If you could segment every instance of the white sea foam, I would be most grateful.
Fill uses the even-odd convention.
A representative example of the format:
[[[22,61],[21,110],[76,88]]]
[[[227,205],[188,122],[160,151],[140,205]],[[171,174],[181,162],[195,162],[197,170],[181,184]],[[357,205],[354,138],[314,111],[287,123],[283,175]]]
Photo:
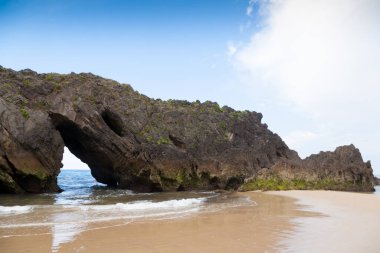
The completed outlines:
[[[0,228],[37,227],[53,227],[54,234],[70,238],[70,229],[74,231],[81,230],[89,223],[107,221],[119,220],[123,223],[130,222],[142,219],[169,219],[182,217],[194,214],[200,212],[214,212],[226,208],[230,208],[240,206],[252,206],[257,204],[248,198],[240,197],[230,197],[224,196],[221,198],[217,199],[217,195],[204,197],[176,199],[161,201],[157,201],[146,200],[121,203],[99,205],[85,205],[81,204],[75,205],[42,205],[20,206],[0,206],[0,214],[5,216],[19,214],[26,214],[23,216],[18,216],[17,220],[0,219]],[[57,246],[61,240],[57,237]]]
[[[66,220],[61,221],[55,220],[51,222],[37,222],[17,224],[8,224],[0,225],[1,229],[8,228],[44,227],[65,226],[76,226],[78,227],[83,225],[81,224],[86,224],[98,222],[105,222],[119,220],[123,220],[123,224],[127,224],[124,222],[129,222],[138,220],[143,219],[157,219],[157,220],[174,218],[183,217],[190,215],[199,211],[199,208],[195,207],[180,211],[169,211],[161,212],[141,213],[122,215],[113,215],[108,217],[100,216],[90,217],[86,216],[81,219],[74,219],[71,221],[64,221]]]
[[[189,199],[170,200],[158,202],[146,201],[138,201],[127,203],[118,203],[110,205],[85,205],[79,206],[80,209],[85,210],[97,210],[101,211],[110,210],[133,211],[137,211],[142,210],[146,211],[154,209],[174,209],[183,208],[201,205],[207,198],[187,198]]]
[[[16,205],[18,206],[0,206],[0,215],[15,214],[19,214],[26,213],[32,211],[33,207],[34,206],[20,206]]]
[[[46,205],[40,206],[36,206],[35,211],[45,209],[45,212],[50,213],[52,219],[39,222],[38,220],[33,220],[33,222],[27,222],[11,224],[5,221],[0,223],[0,228],[23,227],[56,226],[60,224],[65,225],[75,225],[79,223],[86,223],[117,220],[132,220],[150,218],[171,218],[182,217],[199,211],[207,198],[189,198],[185,199],[171,200],[157,202],[149,201],[137,201],[126,203],[121,203],[101,205],[58,205],[52,206]],[[10,214],[16,210],[20,212],[27,212],[32,210],[33,206],[19,206],[17,207],[6,207],[3,210]]]

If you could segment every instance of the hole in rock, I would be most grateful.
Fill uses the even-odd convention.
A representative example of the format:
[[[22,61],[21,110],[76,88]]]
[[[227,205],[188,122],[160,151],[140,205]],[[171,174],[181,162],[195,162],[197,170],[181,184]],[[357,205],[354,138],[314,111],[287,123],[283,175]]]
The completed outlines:
[[[123,130],[123,125],[122,120],[119,115],[107,109],[101,115],[104,121],[111,130],[117,134],[117,135],[122,136]]]
[[[68,191],[79,188],[88,188],[98,184],[94,178],[92,177],[91,172],[87,164],[84,163],[71,153],[67,147],[65,147],[62,162],[64,164],[58,177],[58,183],[59,187],[65,191]]]
[[[232,178],[229,178],[225,187],[226,190],[237,190],[239,187],[243,182],[244,181],[240,178],[234,177],[230,177]]]
[[[83,162],[87,164],[91,171],[91,175],[99,182],[111,186],[116,186],[117,182],[115,178],[112,166],[112,162],[107,154],[99,143],[96,135],[93,135],[63,115],[51,113],[50,116],[54,125],[59,132],[68,150]],[[80,168],[84,168],[82,164]]]

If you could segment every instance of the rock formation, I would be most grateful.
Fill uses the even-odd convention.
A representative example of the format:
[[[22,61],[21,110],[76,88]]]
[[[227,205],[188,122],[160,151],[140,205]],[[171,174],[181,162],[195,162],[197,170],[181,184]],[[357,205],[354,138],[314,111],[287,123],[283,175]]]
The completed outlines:
[[[380,185],[380,178],[376,177],[375,178],[375,185]]]
[[[353,145],[337,147],[334,152],[321,152],[318,154],[309,156],[303,160],[297,159],[290,161],[283,160],[273,165],[270,169],[266,168],[260,170],[251,178],[246,179],[244,184],[241,186],[241,190],[273,190],[312,189],[336,190],[351,191],[373,191],[374,179],[372,173],[371,165],[369,161],[364,163],[359,150]]]
[[[142,192],[159,191],[174,191],[200,189],[250,189],[253,183],[265,179],[274,178],[281,181],[304,180],[308,182],[329,182],[329,186],[322,184],[319,188],[362,191],[373,191],[374,179],[370,163],[364,163],[358,150],[353,146],[340,147],[334,152],[324,152],[301,160],[295,151],[289,149],[277,134],[272,133],[261,121],[262,117],[260,113],[245,111],[236,111],[226,106],[221,107],[216,103],[207,101],[203,103],[174,100],[163,101],[159,99],[151,99],[133,90],[131,86],[90,74],[39,74],[31,70],[14,71],[0,67],[0,192],[13,193],[30,192],[34,193],[59,191],[57,184],[57,176],[60,171],[64,145],[68,147],[71,152],[90,167],[93,177],[98,181],[108,185]],[[334,183],[338,183],[339,187],[329,187]]]

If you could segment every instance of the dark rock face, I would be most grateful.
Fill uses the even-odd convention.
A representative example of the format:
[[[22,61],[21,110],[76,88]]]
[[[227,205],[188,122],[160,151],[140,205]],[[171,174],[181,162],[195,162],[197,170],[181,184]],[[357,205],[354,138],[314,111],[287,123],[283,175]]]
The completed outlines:
[[[365,163],[362,158],[359,150],[353,145],[339,147],[333,152],[321,152],[318,154],[309,156],[303,160],[299,159],[287,160],[283,160],[277,163],[270,168],[266,168],[259,170],[257,174],[251,178],[246,179],[240,190],[255,190],[259,189],[272,190],[311,189],[337,190],[350,191],[362,191],[369,192],[374,190],[374,178],[372,172],[371,165],[369,161]]]
[[[27,192],[50,192],[59,191],[56,179],[60,169],[64,146],[68,147],[73,154],[89,165],[92,174],[97,181],[110,185],[144,192],[155,191],[173,191],[199,189],[237,189],[249,178],[256,178],[265,171],[281,174],[299,171],[309,178],[333,178],[351,185],[360,183],[363,187],[354,188],[359,191],[372,191],[374,180],[370,164],[362,161],[359,151],[352,146],[339,148],[333,153],[327,152],[312,156],[302,161],[295,151],[290,150],[280,137],[268,130],[266,124],[261,123],[262,115],[256,112],[238,111],[208,101],[204,103],[174,100],[164,101],[151,99],[133,90],[129,85],[125,85],[90,74],[38,74],[30,70],[16,71],[0,68],[0,192],[18,193]],[[353,190],[349,186],[341,190]]]

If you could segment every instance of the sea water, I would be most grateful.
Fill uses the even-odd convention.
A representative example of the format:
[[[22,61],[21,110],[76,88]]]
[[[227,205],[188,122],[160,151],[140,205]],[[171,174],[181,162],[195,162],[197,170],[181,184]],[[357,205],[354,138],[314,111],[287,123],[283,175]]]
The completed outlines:
[[[252,206],[256,203],[247,197],[231,193],[219,193],[211,191],[152,193],[137,193],[123,189],[110,188],[97,182],[91,175],[90,170],[63,170],[58,177],[58,184],[64,191],[60,193],[14,195],[0,195],[0,237],[19,236],[20,229],[30,229],[34,231],[47,227],[53,236],[52,249],[57,250],[62,243],[72,240],[77,235],[86,229],[89,224],[100,222],[116,222],[120,224],[125,224],[146,219],[171,219],[183,217],[201,212],[211,212],[241,206]]]
[[[375,186],[375,190],[374,194],[379,195],[380,195],[380,185],[376,185],[378,186]]]

